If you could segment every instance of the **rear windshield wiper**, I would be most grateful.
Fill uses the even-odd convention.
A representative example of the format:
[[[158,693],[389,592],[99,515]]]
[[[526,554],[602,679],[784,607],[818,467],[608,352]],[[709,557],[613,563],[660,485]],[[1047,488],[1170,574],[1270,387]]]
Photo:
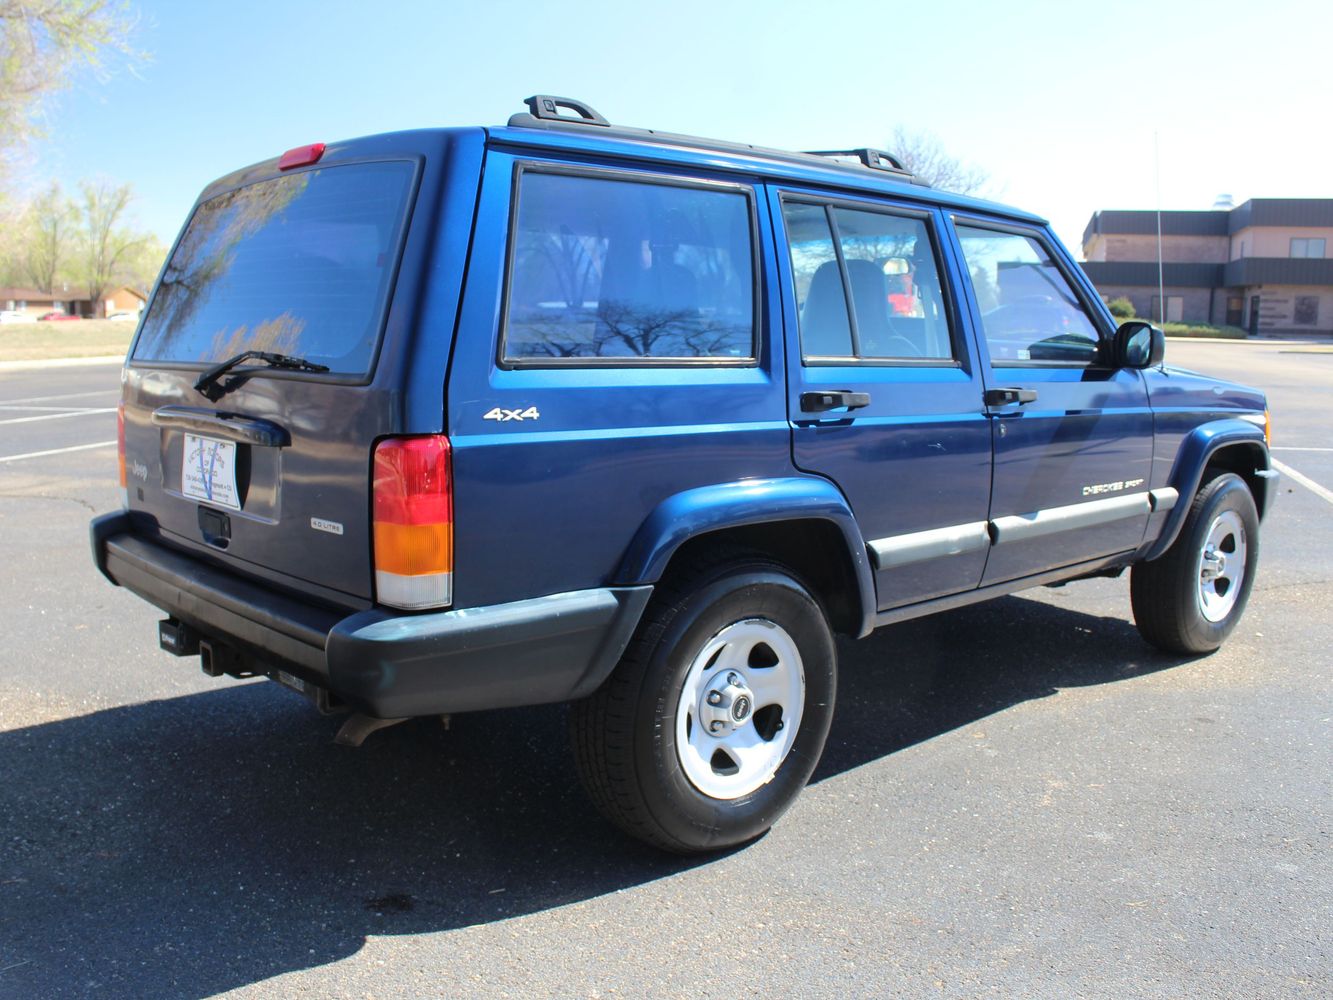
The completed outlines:
[[[194,388],[213,402],[230,390],[219,385],[218,381],[221,376],[245,362],[251,360],[261,361],[272,367],[281,369],[312,372],[326,372],[330,370],[328,366],[317,364],[302,358],[284,354],[254,350],[247,350],[217,364],[203,372],[194,384]]]

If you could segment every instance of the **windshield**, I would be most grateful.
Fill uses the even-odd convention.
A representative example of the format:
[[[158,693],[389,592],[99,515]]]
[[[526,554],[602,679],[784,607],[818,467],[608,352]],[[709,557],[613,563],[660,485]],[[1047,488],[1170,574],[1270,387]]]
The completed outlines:
[[[137,361],[216,363],[248,349],[291,354],[328,367],[335,374],[367,375],[374,357],[390,283],[399,251],[414,169],[408,161],[344,165],[287,175],[232,190],[200,204],[163,273],[133,354]]]

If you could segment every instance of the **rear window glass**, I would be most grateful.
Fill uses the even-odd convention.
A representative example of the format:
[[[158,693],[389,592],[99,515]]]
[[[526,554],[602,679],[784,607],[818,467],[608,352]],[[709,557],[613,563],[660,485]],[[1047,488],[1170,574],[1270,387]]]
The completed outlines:
[[[398,255],[414,167],[406,161],[337,166],[282,176],[221,194],[199,206],[164,271],[134,352],[135,360],[199,363],[215,363],[251,349],[291,354],[329,367],[334,374],[365,375],[372,364],[390,283]]]
[[[528,171],[522,173],[508,296],[505,356],[507,360],[536,362],[563,359],[613,359],[627,364],[639,359],[752,359],[754,355],[753,255],[749,198],[741,191]]]

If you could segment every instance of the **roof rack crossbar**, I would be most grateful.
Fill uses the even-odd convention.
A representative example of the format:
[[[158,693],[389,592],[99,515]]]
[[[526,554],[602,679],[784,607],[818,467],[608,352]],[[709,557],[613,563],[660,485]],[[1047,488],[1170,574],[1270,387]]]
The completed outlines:
[[[553,121],[573,122],[610,127],[610,122],[587,104],[575,99],[545,95],[534,95],[524,100],[532,115],[538,119]],[[577,118],[560,112],[562,108],[573,111]]]
[[[895,156],[886,151],[867,147],[853,149],[839,150],[812,150],[807,152],[811,155],[829,158],[852,158],[857,160],[864,166],[871,169],[892,170],[898,172],[910,173],[901,161]]]

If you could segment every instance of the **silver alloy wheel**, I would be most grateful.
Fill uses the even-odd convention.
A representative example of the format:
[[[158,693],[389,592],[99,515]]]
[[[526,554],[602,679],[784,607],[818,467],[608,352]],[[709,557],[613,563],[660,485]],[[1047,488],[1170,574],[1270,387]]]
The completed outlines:
[[[675,720],[677,756],[686,777],[699,792],[714,799],[733,800],[748,795],[771,780],[785,760],[799,731],[805,700],[805,672],[797,644],[783,628],[766,619],[752,618],[730,624],[709,639],[694,658],[684,680]]]
[[[1244,524],[1239,514],[1233,510],[1224,510],[1215,518],[1208,531],[1198,562],[1198,601],[1201,614],[1208,622],[1216,623],[1225,619],[1234,606],[1241,592],[1246,566],[1247,548]]]

